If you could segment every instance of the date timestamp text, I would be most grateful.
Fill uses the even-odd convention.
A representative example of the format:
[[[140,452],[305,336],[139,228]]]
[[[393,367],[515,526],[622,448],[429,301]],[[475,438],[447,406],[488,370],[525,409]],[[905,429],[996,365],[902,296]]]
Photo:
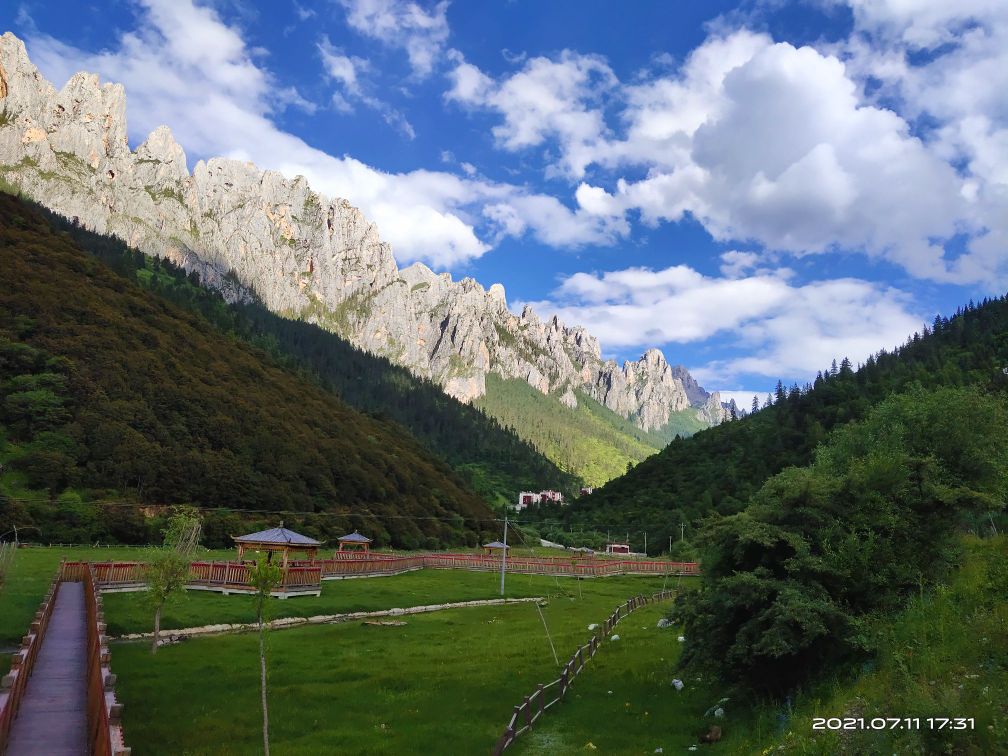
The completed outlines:
[[[817,717],[812,720],[812,730],[958,730],[962,731],[975,729],[975,718],[957,717],[884,717],[866,718],[858,717],[832,718]]]

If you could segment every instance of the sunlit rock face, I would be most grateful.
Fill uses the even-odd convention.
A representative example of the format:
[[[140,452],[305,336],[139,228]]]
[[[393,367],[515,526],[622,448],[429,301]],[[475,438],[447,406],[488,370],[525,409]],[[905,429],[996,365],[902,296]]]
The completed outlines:
[[[504,287],[497,283],[486,289],[470,277],[457,281],[418,262],[400,270],[377,228],[343,198],[329,198],[312,190],[303,176],[290,179],[247,162],[218,158],[197,162],[190,173],[185,153],[166,126],[161,126],[133,151],[127,141],[125,92],[120,84],[102,84],[94,74],[77,73],[59,92],[39,74],[18,38],[8,32],[0,38],[0,176],[32,199],[96,232],[114,235],[143,252],[172,260],[233,301],[256,298],[275,313],[319,324],[361,347],[433,380],[453,396],[468,402],[485,394],[487,373],[520,380],[574,408],[580,390],[647,431],[666,425],[671,413],[692,408],[711,425],[724,419],[726,411],[715,394],[710,396],[683,368],[670,366],[659,350],[649,350],[640,360],[619,365],[602,359],[598,340],[581,327],[569,327],[555,318],[543,321],[527,306],[519,316],[508,310]]]

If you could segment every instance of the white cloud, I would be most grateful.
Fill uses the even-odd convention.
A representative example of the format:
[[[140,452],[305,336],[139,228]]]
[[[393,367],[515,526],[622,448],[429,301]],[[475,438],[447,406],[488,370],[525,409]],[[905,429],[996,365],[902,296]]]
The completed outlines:
[[[312,8],[303,6],[294,0],[293,6],[296,14],[301,21],[306,21],[316,16],[316,11]]]
[[[360,71],[367,68],[369,64],[366,60],[355,56],[348,56],[333,46],[327,36],[323,36],[317,46],[320,55],[325,69],[330,78],[341,85],[346,94],[356,97],[361,96]]]
[[[720,270],[722,274],[728,278],[737,278],[742,277],[745,273],[754,269],[761,258],[757,253],[732,250],[722,253],[720,256],[721,261]]]
[[[410,140],[414,139],[416,135],[413,126],[401,112],[387,103],[365,91],[363,79],[371,67],[368,61],[359,57],[345,55],[343,51],[334,47],[327,36],[323,36],[316,46],[328,78],[340,88],[333,93],[331,100],[333,107],[344,114],[353,113],[353,102],[359,102],[379,113],[385,122],[397,130],[403,136]]]
[[[426,77],[432,72],[447,40],[450,32],[446,16],[448,2],[443,0],[427,10],[418,3],[404,0],[338,0],[346,11],[349,26],[363,35],[379,41],[388,46],[405,49],[415,76]]]
[[[767,250],[799,255],[853,250],[900,265],[915,277],[954,283],[992,283],[995,288],[1008,280],[1008,257],[1002,253],[1008,237],[1008,94],[1008,5],[971,0],[954,12],[938,1],[925,3],[920,16],[905,3],[894,1],[856,6],[860,31],[845,46],[797,47],[745,29],[713,34],[670,73],[644,71],[636,84],[620,84],[604,59],[570,52],[527,60],[521,70],[495,81],[457,55],[447,99],[499,114],[501,121],[492,131],[500,148],[511,152],[536,147],[547,157],[546,176],[563,175],[576,182],[575,197],[585,215],[616,219],[636,215],[647,226],[696,217],[717,240],[750,242]],[[885,92],[898,91],[905,105],[900,114],[864,94],[868,74],[886,79]],[[924,65],[911,65],[907,51],[951,42],[954,48]],[[917,115],[924,112],[942,124],[931,133],[916,133]],[[969,238],[967,253],[947,252],[945,246],[962,233]],[[867,37],[871,34],[904,48],[900,55]],[[591,165],[598,168],[591,183],[582,179]],[[957,171],[960,160],[969,162],[966,172]]]
[[[580,177],[607,131],[601,105],[603,98],[617,83],[616,76],[600,56],[580,54],[564,50],[556,60],[538,57],[528,60],[521,71],[497,83],[456,54],[456,64],[450,75],[452,86],[445,97],[467,106],[487,108],[501,114],[504,122],[492,129],[497,145],[508,151],[517,151],[542,145],[547,138],[554,138],[561,144],[562,158],[555,170],[565,175]]]
[[[1008,4],[994,0],[967,0],[955,3],[925,0],[910,5],[892,0],[868,3],[852,0],[855,17],[855,35],[837,47],[860,82],[881,81],[879,94],[897,102],[908,117],[920,123],[934,152],[946,161],[965,166],[962,193],[977,226],[983,229],[968,241],[968,253],[959,257],[950,267],[953,280],[986,282],[995,290],[1003,287],[1008,276],[1008,115]]]
[[[540,242],[553,247],[579,247],[585,245],[611,244],[629,234],[629,225],[623,218],[600,218],[579,210],[573,211],[551,195],[510,195],[505,201],[485,206],[484,213],[487,218],[497,223],[501,235],[517,236],[529,229]]]
[[[583,324],[609,348],[642,348],[658,344],[702,342],[720,336],[748,356],[714,361],[692,370],[697,378],[708,385],[730,385],[743,376],[760,375],[775,379],[780,376],[809,375],[845,356],[859,362],[881,349],[898,345],[923,325],[907,295],[893,288],[858,279],[827,280],[797,285],[788,282],[788,274],[762,273],[739,277],[706,277],[690,267],[679,265],[660,270],[635,268],[591,274],[577,273],[564,280],[549,300],[529,303],[541,314]]]
[[[962,230],[979,231],[955,170],[911,134],[907,123],[893,112],[862,103],[841,61],[808,47],[774,44],[742,32],[742,42],[709,41],[693,54],[681,78],[649,89],[668,89],[670,99],[682,94],[686,109],[665,112],[650,104],[641,109],[639,96],[627,116],[633,128],[650,137],[630,148],[621,145],[606,159],[628,161],[647,159],[641,145],[668,146],[668,150],[643,181],[618,183],[610,195],[615,210],[638,209],[645,221],[677,221],[687,212],[698,218],[715,238],[753,240],[769,249],[804,254],[844,248],[890,259],[919,277],[953,281],[963,278],[935,240],[949,239]],[[731,70],[706,68],[707,45],[741,52]]]
[[[260,167],[278,170],[288,176],[305,175],[316,190],[351,201],[376,223],[384,240],[390,243],[400,263],[423,259],[439,269],[462,265],[491,248],[481,235],[496,239],[510,235],[533,234],[563,246],[612,241],[619,224],[572,210],[553,198],[529,193],[526,189],[437,171],[384,172],[349,156],[335,157],[308,145],[301,139],[278,128],[271,118],[289,101],[268,71],[255,64],[239,32],[225,24],[213,10],[185,0],[141,0],[141,26],[120,36],[116,47],[92,54],[35,31],[26,35],[30,57],[47,77],[59,84],[80,69],[97,72],[105,79],[123,82],[127,91],[130,138],[136,144],[162,123],[169,125],[191,156],[210,157],[218,155],[256,162]],[[347,87],[334,98],[334,106],[348,108],[365,97],[350,101],[355,84],[360,92],[360,61],[330,50],[348,60],[336,60],[331,72]],[[507,212],[513,216],[511,224],[502,224],[493,216]],[[394,120],[394,111],[382,116]]]
[[[915,0],[911,3],[904,0],[849,0],[859,29],[877,33],[889,40],[895,40],[915,49],[932,49],[947,43],[960,41],[962,34],[972,32],[978,23],[983,24],[995,20],[1003,21],[1008,18],[1008,8],[999,0],[960,0],[952,4],[944,0]]]

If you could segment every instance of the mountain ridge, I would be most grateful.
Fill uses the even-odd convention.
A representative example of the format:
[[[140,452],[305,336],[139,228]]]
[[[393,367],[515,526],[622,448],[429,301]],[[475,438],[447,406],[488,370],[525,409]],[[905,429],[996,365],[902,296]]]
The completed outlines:
[[[528,306],[517,316],[508,309],[503,285],[484,287],[470,277],[455,282],[448,273],[437,274],[421,262],[400,269],[375,226],[345,199],[331,200],[313,191],[304,177],[289,178],[246,162],[220,158],[198,161],[190,174],[184,150],[166,126],[159,127],[132,152],[127,140],[125,92],[121,84],[102,84],[94,74],[76,73],[59,92],[43,78],[28,57],[23,42],[9,32],[0,37],[0,176],[25,194],[94,231],[111,234],[146,253],[171,260],[235,302],[255,296],[277,314],[319,324],[360,347],[435,381],[450,395],[468,402],[485,394],[487,372],[521,380],[572,408],[578,389],[647,432],[663,427],[675,413],[692,408],[706,425],[720,423],[739,409],[700,387],[684,367],[671,367],[659,350],[649,350],[636,362],[603,361],[598,340],[580,326],[568,327],[555,317],[544,321]]]

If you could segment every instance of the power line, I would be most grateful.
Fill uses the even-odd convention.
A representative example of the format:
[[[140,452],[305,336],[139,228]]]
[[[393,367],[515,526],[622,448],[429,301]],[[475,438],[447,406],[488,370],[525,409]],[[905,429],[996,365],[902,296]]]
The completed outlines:
[[[563,527],[571,524],[560,520],[520,520],[501,517],[483,517],[461,514],[443,516],[435,515],[417,515],[378,513],[368,509],[357,509],[346,511],[318,511],[279,509],[268,509],[215,506],[201,506],[188,504],[199,511],[242,514],[291,515],[302,517],[369,517],[380,520],[432,521],[454,523],[460,519],[465,523],[474,523],[503,524],[506,518],[511,526],[526,526],[535,528],[552,526]],[[147,508],[169,508],[178,504],[165,504],[130,502],[118,499],[97,498],[82,503],[111,507],[140,509]],[[52,499],[46,496],[33,497],[4,495],[8,501],[29,504],[57,504]],[[625,528],[625,521],[617,523],[591,523],[589,527],[598,532],[605,529],[616,530]],[[654,514],[654,510],[639,510],[624,513],[627,518],[644,514]],[[642,530],[630,531],[636,534],[643,534]],[[579,534],[586,534],[585,530],[579,530]]]

